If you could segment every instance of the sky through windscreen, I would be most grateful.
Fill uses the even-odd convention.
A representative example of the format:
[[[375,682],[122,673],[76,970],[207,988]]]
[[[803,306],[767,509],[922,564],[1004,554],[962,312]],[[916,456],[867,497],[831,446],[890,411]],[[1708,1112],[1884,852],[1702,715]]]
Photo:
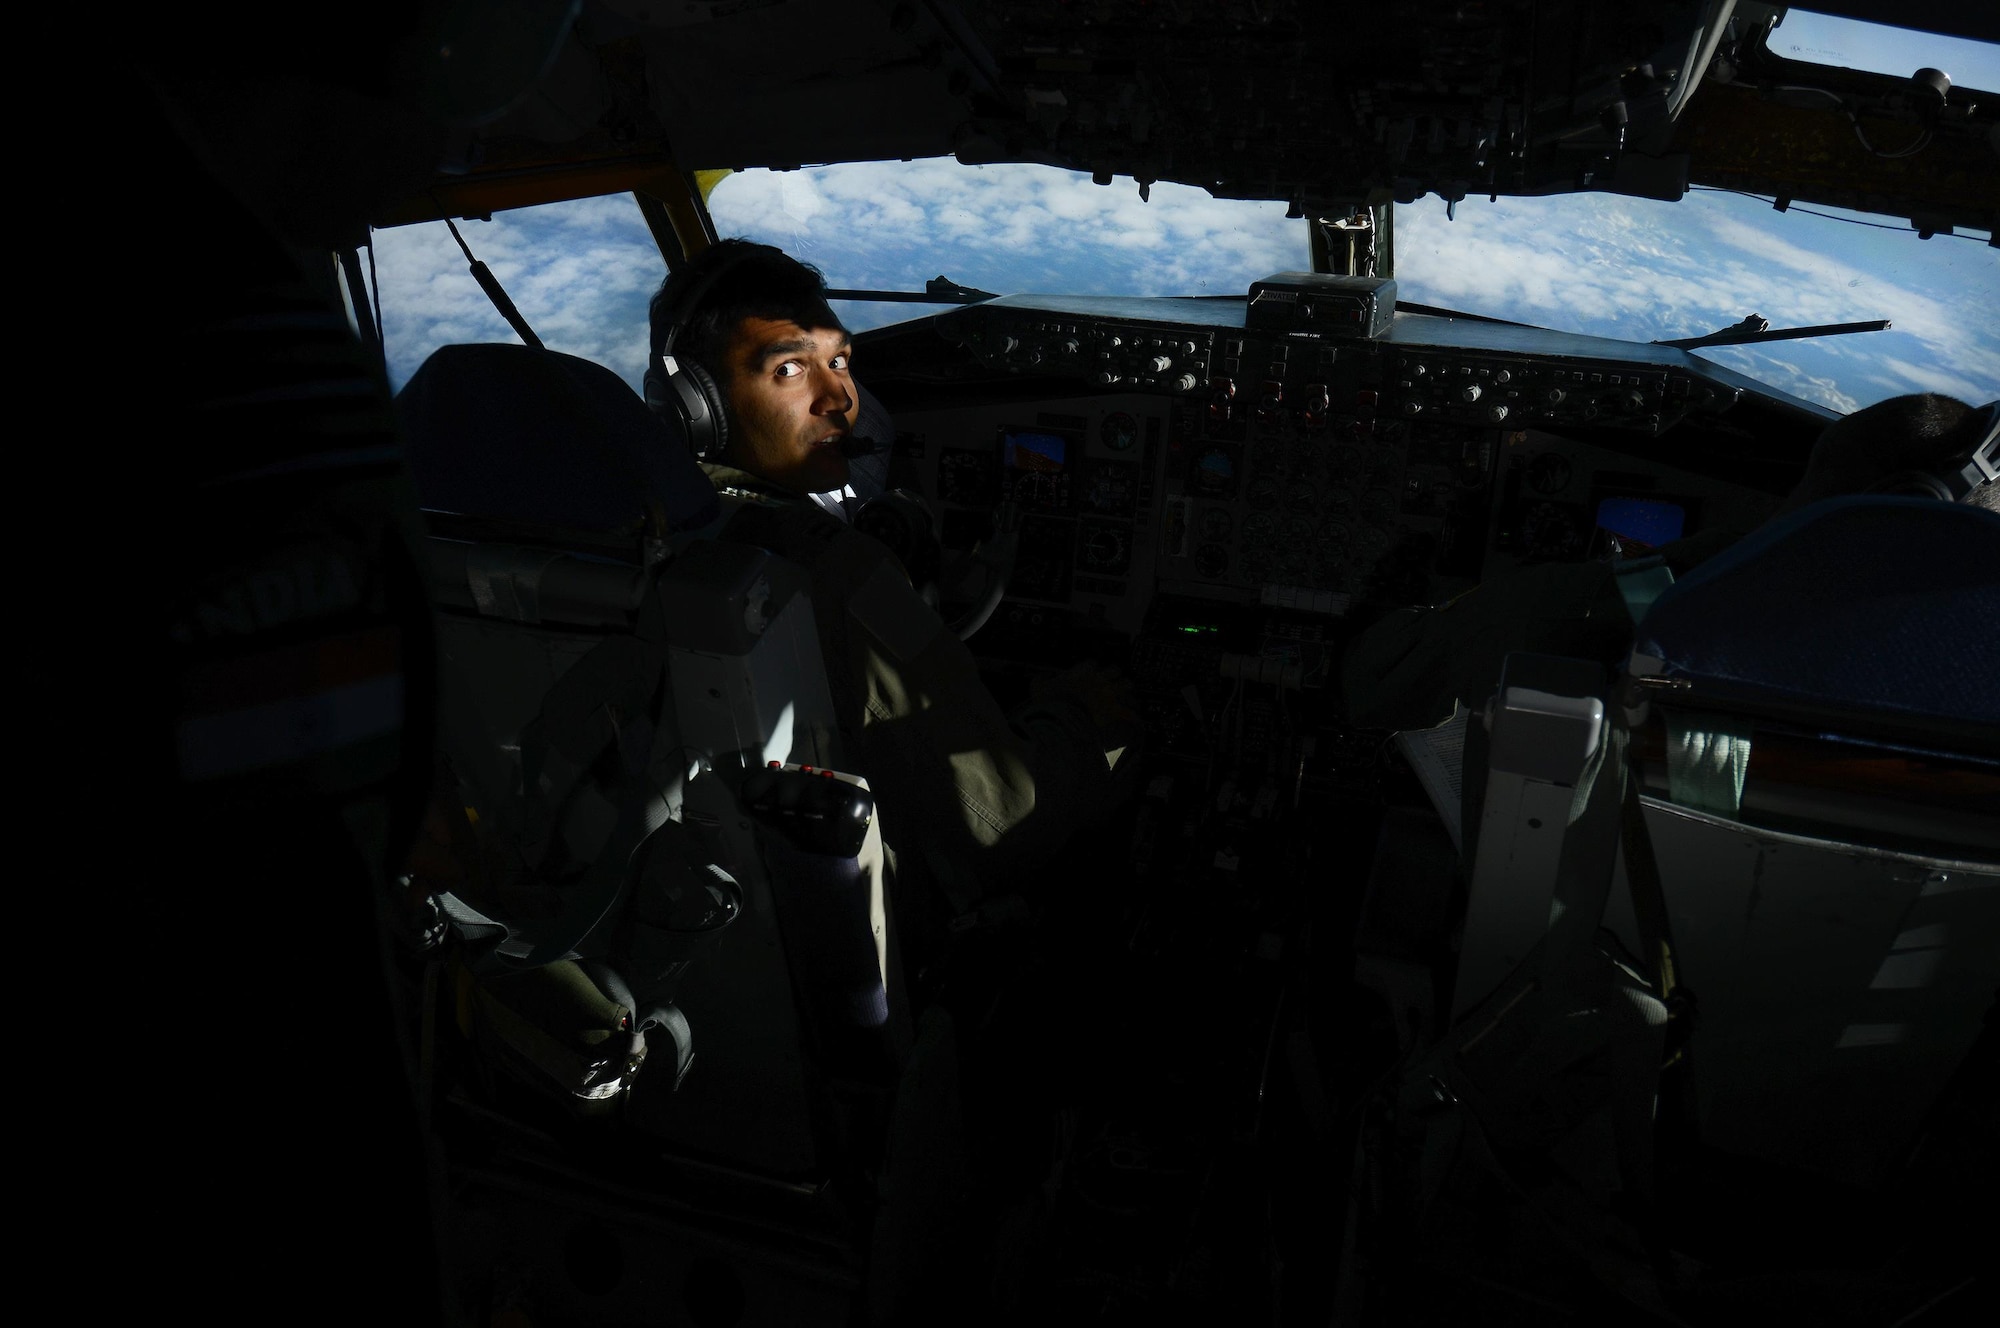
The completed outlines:
[[[1396,275],[1402,299],[1595,335],[1641,341],[1702,335],[1759,313],[1776,328],[1890,318],[1892,331],[1704,351],[1710,358],[1840,412],[1907,391],[1939,391],[1978,403],[2000,394],[2000,336],[1990,312],[2000,305],[2000,265],[1992,248],[1968,239],[1831,220],[1728,193],[1698,191],[1677,203],[1599,195],[1462,201],[1451,221],[1435,198],[1396,210]],[[936,276],[995,293],[1236,294],[1267,274],[1308,266],[1304,222],[1284,218],[1284,204],[1214,199],[1196,188],[1160,183],[1144,203],[1129,178],[1098,187],[1087,176],[1034,165],[965,166],[938,160],[739,173],[722,181],[709,200],[720,231],[771,242],[821,267],[833,286],[914,291]],[[643,376],[647,302],[665,269],[633,200],[625,195],[501,214],[460,228],[548,345],[604,363],[636,386]],[[444,226],[437,224],[377,232],[375,243],[392,379],[399,386],[437,344],[515,339],[472,280]],[[937,305],[844,305],[841,314],[856,331],[934,311]]]
[[[1396,274],[1401,298],[1565,330],[1638,341],[1681,339],[1718,330],[1757,313],[1778,329],[1889,318],[1890,330],[1699,351],[1701,355],[1842,413],[1899,393],[1935,391],[1980,403],[2000,393],[2000,332],[1982,311],[2000,303],[2000,261],[1985,244],[1957,236],[1920,240],[1914,232],[1815,216],[1796,209],[1780,214],[1767,201],[1716,191],[1696,191],[1677,203],[1594,194],[1542,199],[1465,200],[1451,221],[1435,198],[1397,209]]]

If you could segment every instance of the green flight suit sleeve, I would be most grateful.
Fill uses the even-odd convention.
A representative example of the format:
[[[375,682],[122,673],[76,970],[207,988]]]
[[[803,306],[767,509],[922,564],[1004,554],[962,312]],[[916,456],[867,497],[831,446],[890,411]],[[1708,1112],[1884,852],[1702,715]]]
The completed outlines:
[[[1016,891],[1076,830],[1103,813],[1114,795],[1106,744],[1082,701],[1056,694],[1007,714],[988,691],[970,651],[911,587],[902,569],[879,543],[816,511],[794,504],[754,513],[738,532],[805,566],[813,576],[813,603],[832,691],[852,762],[878,793],[886,836],[903,856],[915,851],[961,909],[986,894]]]
[[[948,893],[961,896],[1018,890],[1024,874],[1053,857],[1068,837],[1103,810],[1112,788],[1104,744],[1082,702],[1056,695],[1006,714],[989,692],[967,647],[912,589],[899,568],[874,542],[848,532],[834,581],[853,588],[844,595],[846,657],[861,712],[862,769],[882,792],[885,813],[904,817],[906,832],[884,824],[903,846],[915,840]]]

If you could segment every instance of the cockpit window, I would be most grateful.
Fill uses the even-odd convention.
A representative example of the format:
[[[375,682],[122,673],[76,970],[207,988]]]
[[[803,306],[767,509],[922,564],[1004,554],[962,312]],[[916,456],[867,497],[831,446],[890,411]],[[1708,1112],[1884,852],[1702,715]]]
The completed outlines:
[[[665,276],[665,263],[632,194],[624,194],[495,213],[489,221],[461,220],[456,224],[475,256],[492,271],[532,329],[548,347],[609,366],[637,388],[642,384],[648,343],[647,304]],[[443,222],[436,222],[375,231],[371,237],[391,388],[399,389],[433,350],[448,343],[516,341],[515,334],[472,278],[465,257]]]
[[[1800,9],[1787,9],[1764,43],[1771,53],[1800,62],[1893,75],[1910,75],[1920,68],[1936,68],[1948,75],[1954,85],[2000,93],[2000,46],[1910,30]]]
[[[1816,206],[1776,211],[1771,200],[1698,188],[1676,203],[1599,194],[1464,200],[1450,218],[1434,197],[1395,210],[1395,261],[1400,299],[1557,329],[1625,340],[1662,341],[1702,336],[1758,314],[1775,330],[1887,319],[1889,330],[1701,349],[1694,352],[1784,391],[1844,413],[1903,392],[1933,391],[1982,402],[2000,385],[2000,330],[1980,311],[2000,303],[2000,267],[1983,235],[1937,235],[1927,240],[1887,219]]]
[[[1843,413],[1905,391],[1933,391],[1984,401],[2000,381],[2000,333],[1978,310],[2000,302],[2000,270],[1982,236],[1919,236],[1888,219],[1802,206],[1778,212],[1769,200],[1698,188],[1676,203],[1603,194],[1464,200],[1448,213],[1434,196],[1395,210],[1394,271],[1404,301],[1608,338],[1648,341],[1696,338],[1758,315],[1777,329],[1889,319],[1884,331],[1703,349],[1699,353],[1784,391]],[[708,200],[719,229],[782,246],[821,267],[834,287],[919,292],[934,277],[989,292],[1240,296],[1258,277],[1307,266],[1305,221],[1286,219],[1284,204],[1217,199],[1194,187],[1155,183],[1146,202],[1129,178],[1101,187],[1084,175],[1027,164],[971,168],[940,160],[736,173],[718,183]],[[857,331],[936,311],[938,304],[842,304],[842,316]]]
[[[1198,188],[1164,182],[1151,185],[1145,200],[1130,177],[1094,184],[1091,175],[1032,164],[962,165],[948,158],[908,162],[844,164],[784,172],[753,170],[731,174],[715,186],[707,201],[719,232],[774,244],[821,268],[833,288],[921,292],[934,277],[990,293],[1241,296],[1253,281],[1277,271],[1309,268],[1304,223],[1287,219],[1284,203],[1216,198]],[[943,305],[848,301],[836,308],[856,332],[939,310]]]

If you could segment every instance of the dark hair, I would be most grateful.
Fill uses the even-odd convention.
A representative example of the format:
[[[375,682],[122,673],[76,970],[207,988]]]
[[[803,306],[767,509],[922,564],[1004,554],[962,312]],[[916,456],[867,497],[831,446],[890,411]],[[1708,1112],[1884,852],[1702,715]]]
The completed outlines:
[[[671,326],[678,325],[673,352],[702,366],[718,384],[726,382],[723,352],[729,335],[743,319],[752,317],[787,320],[808,328],[844,329],[827,302],[825,281],[818,269],[789,256],[777,248],[740,238],[720,240],[671,272],[650,302],[651,360],[656,365]],[[699,292],[697,308],[686,309],[687,297],[724,266],[728,269],[708,290]]]
[[[1846,416],[1828,426],[1814,445],[1805,477],[1793,498],[1795,504],[1848,493],[1866,492],[1907,471],[1933,471],[1977,441],[1973,435],[1985,424],[1985,413],[1957,399],[1939,394],[1911,394],[1883,400]],[[1971,497],[1976,505],[1991,508],[2000,498],[1989,484]]]

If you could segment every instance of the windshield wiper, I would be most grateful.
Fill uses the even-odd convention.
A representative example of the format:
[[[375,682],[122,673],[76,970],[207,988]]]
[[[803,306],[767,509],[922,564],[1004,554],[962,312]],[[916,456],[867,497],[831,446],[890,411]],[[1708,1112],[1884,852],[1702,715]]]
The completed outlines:
[[[996,294],[961,285],[941,275],[927,281],[924,292],[911,292],[857,289],[830,289],[825,292],[828,299],[867,300],[871,301],[958,304],[972,304],[998,298]]]
[[[1771,330],[1767,319],[1753,313],[1737,324],[1705,335],[1690,338],[1656,341],[1651,344],[1687,349],[1711,346],[1736,345],[1883,330],[1891,328],[1891,320],[1885,319]]]

